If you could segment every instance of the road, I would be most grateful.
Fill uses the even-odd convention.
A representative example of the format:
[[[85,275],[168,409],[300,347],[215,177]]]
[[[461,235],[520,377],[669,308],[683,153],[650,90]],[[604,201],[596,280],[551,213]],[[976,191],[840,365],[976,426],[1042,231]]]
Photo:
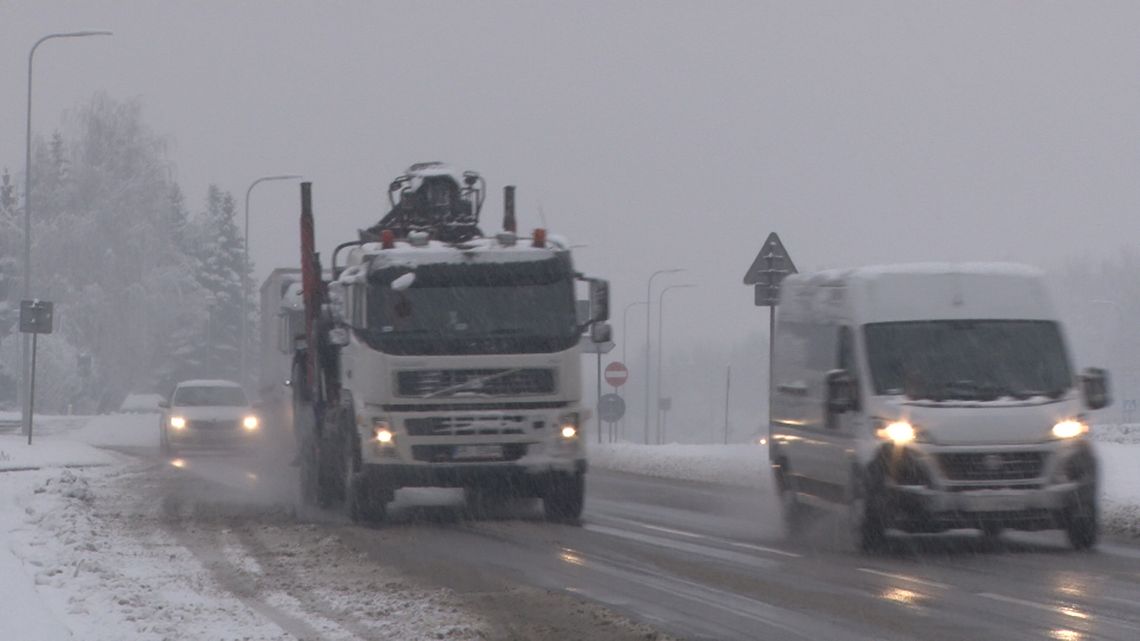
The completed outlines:
[[[1066,641],[1140,638],[1140,549],[1108,541],[1092,553],[1071,552],[1060,533],[1008,534],[993,542],[970,532],[893,539],[888,550],[876,555],[855,554],[838,534],[837,518],[823,515],[802,540],[784,541],[774,498],[745,488],[663,480],[596,470],[589,475],[587,508],[581,526],[546,524],[535,501],[521,501],[472,517],[458,493],[441,490],[409,490],[400,492],[389,523],[375,527],[354,526],[333,512],[302,512],[297,518],[315,523],[378,563],[393,566],[427,584],[450,587],[492,617],[542,620],[543,613],[524,605],[514,588],[525,586],[598,604],[677,638],[727,641],[741,639],[1051,639]],[[292,505],[295,472],[289,467],[224,458],[192,458],[183,464],[173,482],[221,484],[228,501]],[[262,510],[242,516],[255,522]]]

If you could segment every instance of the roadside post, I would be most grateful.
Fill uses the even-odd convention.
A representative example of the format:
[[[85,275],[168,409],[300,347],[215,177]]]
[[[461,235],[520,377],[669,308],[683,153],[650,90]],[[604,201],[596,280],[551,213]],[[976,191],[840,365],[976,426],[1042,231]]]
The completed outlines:
[[[796,267],[777,234],[771,232],[743,278],[744,284],[754,286],[754,304],[759,307],[769,307],[769,388],[772,383],[774,347],[774,336],[776,307],[779,303],[779,290],[781,281],[789,275],[797,273]],[[769,406],[769,426],[771,421],[771,410]]]
[[[627,382],[629,374],[628,368],[621,361],[615,361],[608,364],[605,369],[605,380],[615,391],[611,394],[607,394],[606,397],[612,397],[620,401],[620,407],[611,398],[609,403],[615,406],[610,414],[614,418],[604,418],[609,424],[609,442],[617,442],[617,432],[616,425],[624,417],[625,409],[624,399],[616,391]],[[603,407],[599,403],[599,415]]]
[[[31,357],[29,385],[27,403],[27,422],[24,427],[28,439],[27,444],[32,445],[33,433],[36,369],[37,338],[39,334],[51,334],[53,324],[53,303],[48,301],[34,300],[21,300],[19,323],[20,333],[31,334]]]

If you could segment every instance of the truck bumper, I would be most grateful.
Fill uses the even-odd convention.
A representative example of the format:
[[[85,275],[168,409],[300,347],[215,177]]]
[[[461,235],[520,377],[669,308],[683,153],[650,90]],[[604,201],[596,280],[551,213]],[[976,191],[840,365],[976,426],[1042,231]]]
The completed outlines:
[[[524,495],[541,495],[544,486],[554,479],[587,472],[587,460],[578,459],[542,465],[533,465],[508,463],[450,464],[365,464],[362,472],[372,481],[388,488],[413,487],[472,487],[509,489]]]

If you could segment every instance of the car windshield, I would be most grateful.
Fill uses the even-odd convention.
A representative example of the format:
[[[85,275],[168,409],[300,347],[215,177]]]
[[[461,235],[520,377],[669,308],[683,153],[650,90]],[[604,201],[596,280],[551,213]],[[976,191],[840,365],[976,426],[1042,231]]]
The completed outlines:
[[[568,349],[578,341],[578,331],[572,275],[568,261],[557,258],[548,260],[500,264],[422,266],[416,269],[414,283],[404,291],[392,290],[391,281],[407,273],[407,269],[387,269],[373,274],[368,301],[366,339],[376,348],[386,352],[410,354],[529,352],[544,352]]]
[[[1023,398],[1042,396],[1058,397],[1072,385],[1072,375],[1058,325],[1047,321],[993,320],[882,322],[864,327],[869,363],[876,393],[882,395],[904,395],[916,399],[945,400],[993,400],[1004,397]]]
[[[173,399],[173,405],[184,407],[242,407],[248,405],[248,401],[242,389],[237,387],[221,386],[188,386],[178,388]]]

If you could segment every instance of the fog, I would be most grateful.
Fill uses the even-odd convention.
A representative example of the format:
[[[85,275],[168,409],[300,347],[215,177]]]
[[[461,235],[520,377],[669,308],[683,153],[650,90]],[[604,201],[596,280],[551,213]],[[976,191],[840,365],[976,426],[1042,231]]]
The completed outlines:
[[[245,3],[7,2],[0,6],[0,165],[23,177],[26,52],[41,34],[82,29],[111,29],[114,37],[50,42],[37,52],[33,124],[37,135],[48,136],[98,90],[118,99],[139,98],[147,125],[169,139],[173,176],[197,210],[211,182],[241,197],[255,177],[298,172],[314,183],[318,246],[326,252],[384,214],[387,182],[414,161],[441,160],[482,172],[491,187],[483,229],[498,228],[501,186],[517,184],[521,228],[544,226],[573,240],[582,272],[611,279],[618,340],[624,305],[645,298],[646,277],[658,268],[687,268],[687,273],[657,279],[658,287],[679,282],[698,285],[667,295],[665,388],[675,399],[673,426],[722,421],[724,366],[735,368],[734,432],[742,439],[762,420],[767,315],[740,280],[769,231],[778,232],[801,270],[911,260],[1011,260],[1039,265],[1054,274],[1079,360],[1126,368],[1135,348],[1127,341],[1129,272],[1118,268],[1092,298],[1072,265],[1083,263],[1096,275],[1099,261],[1134,246],[1140,170],[1140,41],[1134,36],[1140,7],[1132,3],[1026,5],[1022,3],[606,3]],[[268,183],[252,193],[250,246],[258,281],[273,267],[296,265],[298,193],[293,183]],[[630,314],[631,411],[642,403],[644,315]],[[1089,305],[1094,298],[1114,301],[1117,320],[1106,305]]]

